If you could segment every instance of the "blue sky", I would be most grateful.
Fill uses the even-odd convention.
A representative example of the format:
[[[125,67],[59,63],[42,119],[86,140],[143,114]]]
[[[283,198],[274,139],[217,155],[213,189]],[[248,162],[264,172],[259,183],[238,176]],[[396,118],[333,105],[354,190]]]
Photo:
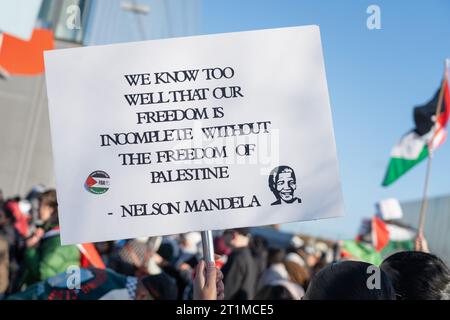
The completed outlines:
[[[345,218],[300,223],[288,226],[291,230],[334,238],[349,238],[354,236],[362,218],[370,216],[374,213],[374,203],[381,199],[395,197],[402,201],[420,198],[422,194],[426,163],[421,164],[388,188],[381,188],[381,182],[388,163],[390,150],[403,134],[413,127],[412,108],[429,100],[437,89],[442,76],[444,59],[450,56],[450,0],[413,1],[399,0],[394,1],[366,0],[341,1],[329,0],[313,1],[283,0],[203,0],[200,34],[206,34],[314,24],[320,25],[334,125],[346,210]],[[446,142],[435,154],[429,192],[431,196],[450,194],[450,142]],[[377,4],[381,10],[381,30],[370,30],[366,28],[367,6]]]

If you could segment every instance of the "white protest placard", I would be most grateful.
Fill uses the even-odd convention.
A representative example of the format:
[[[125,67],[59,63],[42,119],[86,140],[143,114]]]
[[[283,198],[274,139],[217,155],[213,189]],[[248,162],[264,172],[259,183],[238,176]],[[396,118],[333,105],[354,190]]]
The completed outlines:
[[[45,52],[46,75],[62,242],[66,244],[223,229],[343,216],[343,204],[331,115],[319,30],[317,26],[296,27],[201,36],[58,50]]]

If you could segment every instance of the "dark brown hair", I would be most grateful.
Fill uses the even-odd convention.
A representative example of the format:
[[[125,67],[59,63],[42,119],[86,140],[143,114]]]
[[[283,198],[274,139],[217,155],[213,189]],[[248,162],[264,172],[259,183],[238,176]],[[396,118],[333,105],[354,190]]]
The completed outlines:
[[[58,206],[56,192],[54,189],[49,189],[41,194],[39,198],[40,200],[41,205],[46,205],[52,208],[53,210],[52,216],[51,219],[52,223],[58,223]]]

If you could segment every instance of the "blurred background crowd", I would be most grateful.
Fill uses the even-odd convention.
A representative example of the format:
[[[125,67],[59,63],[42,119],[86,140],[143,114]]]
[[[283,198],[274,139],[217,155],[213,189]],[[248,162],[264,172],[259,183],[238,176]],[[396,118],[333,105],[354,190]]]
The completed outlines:
[[[195,270],[202,257],[201,233],[195,232],[171,236],[140,238],[89,244],[61,246],[58,219],[56,191],[37,185],[23,198],[4,198],[0,192],[0,295],[1,299],[174,299],[190,300],[194,298],[193,283]],[[224,298],[233,300],[270,299],[295,300],[304,298],[319,299],[391,299],[397,297],[427,299],[450,299],[450,271],[444,262],[428,252],[426,240],[422,237],[413,237],[411,241],[387,241],[381,250],[373,240],[377,230],[376,224],[364,224],[355,240],[338,242],[296,235],[278,230],[278,225],[255,228],[244,228],[220,231],[214,231],[214,248],[217,255],[216,266],[223,274]],[[373,284],[378,290],[370,290],[370,266],[381,266],[381,275],[375,275]],[[404,293],[395,295],[392,283]],[[405,282],[409,287],[404,290]]]

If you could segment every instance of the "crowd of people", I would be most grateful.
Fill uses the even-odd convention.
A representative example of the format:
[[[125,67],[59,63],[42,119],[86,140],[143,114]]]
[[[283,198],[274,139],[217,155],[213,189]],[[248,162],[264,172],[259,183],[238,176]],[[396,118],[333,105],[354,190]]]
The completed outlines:
[[[366,300],[425,299],[450,299],[450,270],[442,260],[427,251],[426,240],[419,236],[417,247],[422,250],[401,251],[390,255],[378,266],[362,261],[358,261],[340,252],[338,243],[293,237],[285,246],[276,246],[263,236],[253,234],[249,228],[232,229],[214,233],[215,262],[202,261],[201,235],[197,232],[171,236],[141,238],[95,243],[93,247],[102,264],[92,263],[82,246],[70,245],[61,247],[59,229],[56,190],[36,186],[23,198],[4,199],[0,190],[0,299],[134,299],[171,300],[175,299],[288,300],[362,299]]]

